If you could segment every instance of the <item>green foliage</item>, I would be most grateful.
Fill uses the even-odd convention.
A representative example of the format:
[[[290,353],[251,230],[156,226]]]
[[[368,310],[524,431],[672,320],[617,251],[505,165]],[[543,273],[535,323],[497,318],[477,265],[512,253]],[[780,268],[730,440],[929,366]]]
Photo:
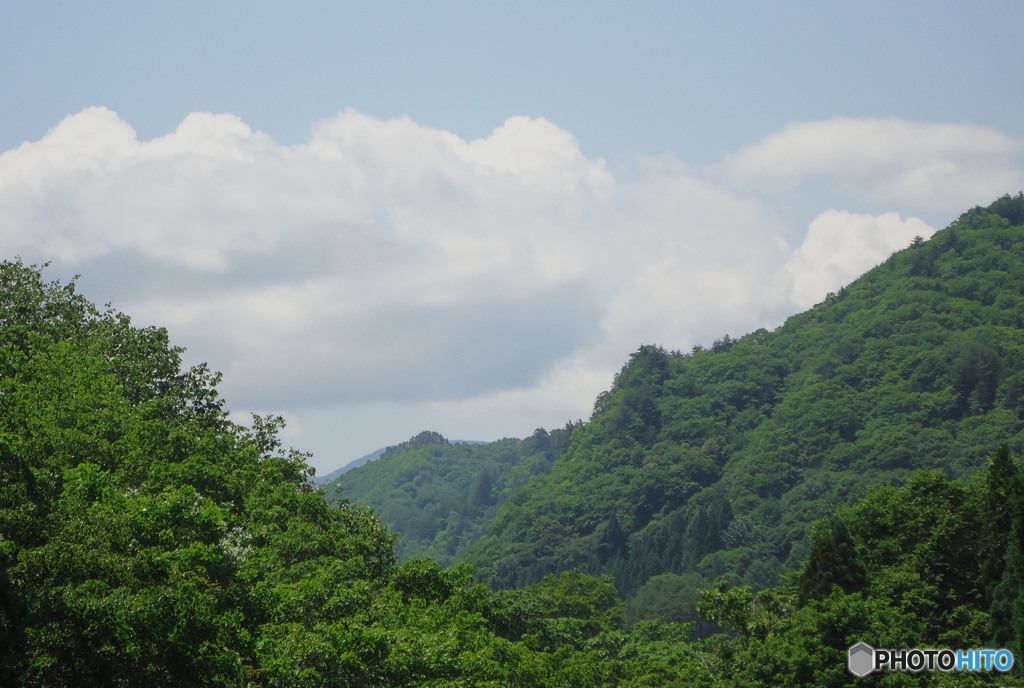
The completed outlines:
[[[415,562],[396,567],[393,536],[368,510],[345,502],[332,507],[309,484],[308,456],[280,447],[281,419],[256,417],[248,428],[229,422],[215,390],[217,378],[202,366],[186,370],[163,329],[134,329],[125,315],[95,309],[70,286],[44,282],[39,269],[18,263],[0,264],[0,634],[0,684],[26,686],[70,685],[279,686],[476,684],[505,680],[507,672],[492,656],[498,639],[485,625],[489,596],[465,568],[446,572],[433,563]]]
[[[220,407],[215,376],[202,367],[184,370],[163,329],[135,329],[124,315],[98,311],[76,294],[73,285],[46,284],[37,268],[6,262],[0,266],[0,626],[0,684],[23,686],[77,685],[228,686],[597,686],[669,684],[669,660],[684,657],[683,634],[668,628],[632,636],[621,629],[624,608],[610,579],[569,572],[517,593],[491,594],[466,566],[447,569],[420,558],[397,564],[393,536],[369,510],[341,500],[332,506],[311,484],[307,455],[280,447],[280,418],[254,417],[250,428],[232,423]],[[561,434],[538,431],[531,439],[500,444],[475,455],[499,466],[476,474],[466,485],[469,505],[487,510],[506,499],[512,485],[544,470]],[[461,450],[459,446],[425,442],[403,453]],[[609,543],[622,539],[610,528]]]
[[[707,586],[704,579],[695,573],[681,575],[666,573],[651,577],[626,603],[626,619],[631,625],[644,620],[662,619],[667,622],[677,623],[698,622],[697,605],[699,598],[699,591]]]
[[[435,445],[446,446],[451,443],[439,433],[430,431],[423,431],[407,441],[391,447],[386,448],[381,457],[382,458],[408,451]]]
[[[834,516],[816,522],[812,529],[810,553],[807,563],[800,576],[798,585],[800,602],[805,603],[812,599],[822,599],[830,595],[834,586],[838,586],[844,593],[851,593],[863,589],[867,583],[867,573],[858,553],[848,526],[841,517]]]
[[[1024,225],[1024,192],[1019,192],[1016,196],[1004,195],[989,206],[989,211],[998,215],[1006,219],[1011,226],[1019,226]]]
[[[532,592],[551,615],[558,618],[579,620],[582,624],[582,632],[591,635],[620,628],[623,621],[623,607],[614,586],[608,578],[594,578],[576,570],[563,573],[557,576],[550,576],[532,588]]]
[[[1024,546],[1024,474],[1003,446],[992,456],[983,486],[983,493],[980,510],[983,521],[982,580],[985,584],[986,600],[989,604],[989,632],[994,643],[1002,647],[1011,647],[1019,653],[1024,639]]]
[[[979,648],[989,646],[987,603],[976,591],[985,584],[978,579],[987,550],[983,540],[972,536],[987,509],[988,492],[1006,471],[1005,453],[998,452],[980,477],[968,483],[949,481],[936,472],[919,472],[902,488],[885,487],[874,490],[865,499],[814,525],[811,558],[800,572],[787,575],[779,586],[759,592],[721,580],[713,589],[702,591],[699,611],[728,631],[693,645],[714,677],[714,685],[747,686],[806,685],[1021,685],[1021,675],[917,673],[877,674],[858,679],[846,672],[846,648],[863,641],[875,647]],[[826,590],[827,572],[845,568],[832,556],[841,551],[866,554],[856,566],[854,589],[845,590],[837,580]],[[1021,609],[1011,611],[1010,625],[1020,622]],[[997,533],[1005,541],[1013,528],[1008,524]],[[824,552],[823,566],[813,567],[813,560]]]
[[[438,433],[424,432],[404,443],[387,449],[380,459],[351,470],[325,486],[325,493],[331,502],[344,498],[372,508],[388,528],[400,534],[395,551],[400,561],[415,558],[430,558],[446,566],[461,557],[472,543],[482,536],[499,507],[534,476],[549,473],[553,461],[573,428],[569,426],[564,430],[546,431],[540,428],[524,440],[508,439],[486,444],[452,443]]]

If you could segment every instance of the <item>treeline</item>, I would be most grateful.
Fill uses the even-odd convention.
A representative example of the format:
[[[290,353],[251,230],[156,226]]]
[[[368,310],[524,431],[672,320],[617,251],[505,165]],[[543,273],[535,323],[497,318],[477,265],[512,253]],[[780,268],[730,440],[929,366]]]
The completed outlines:
[[[711,650],[710,666],[731,686],[806,685],[983,685],[995,682],[1016,686],[1024,682],[1018,666],[1011,674],[879,673],[857,680],[846,671],[847,648],[860,641],[877,648],[1010,648],[1019,662],[1024,631],[1024,490],[1020,466],[1003,447],[990,457],[987,468],[968,481],[949,481],[938,471],[919,471],[903,486],[873,489],[865,499],[813,524],[809,557],[798,570],[786,575],[779,586],[758,592],[747,586],[730,586],[723,578],[712,590],[701,591],[700,611],[732,632],[726,636],[712,636],[696,646]]]
[[[858,642],[893,648],[948,648],[1009,647],[1020,657],[1024,626],[1024,487],[1020,465],[1002,448],[971,481],[949,481],[937,471],[915,473],[904,487],[885,487],[814,525],[808,560],[774,588],[758,591],[723,580],[698,594],[699,623],[674,623],[659,619],[626,624],[623,603],[610,579],[568,570],[520,590],[493,592],[477,582],[468,566],[445,569],[426,559],[395,565],[388,535],[367,512],[327,508],[323,498],[285,468],[302,471],[302,459],[265,451],[273,442],[273,426],[261,421],[240,436],[253,463],[235,469],[254,480],[236,496],[257,491],[244,508],[211,504],[200,490],[231,482],[178,467],[176,480],[150,495],[144,482],[126,491],[124,473],[88,463],[64,472],[64,487],[35,543],[4,539],[5,560],[0,579],[0,661],[5,685],[464,686],[744,688],[809,685],[1024,685],[1021,673],[880,673],[857,679],[846,670],[846,648]],[[16,509],[6,500],[3,525],[7,534]]]

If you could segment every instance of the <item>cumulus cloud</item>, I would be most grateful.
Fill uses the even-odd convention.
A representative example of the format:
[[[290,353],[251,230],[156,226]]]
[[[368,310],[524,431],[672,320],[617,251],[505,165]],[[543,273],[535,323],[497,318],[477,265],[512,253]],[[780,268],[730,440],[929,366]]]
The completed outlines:
[[[722,167],[725,176],[735,182],[772,188],[791,188],[810,178],[827,179],[852,197],[877,203],[891,203],[951,211],[986,201],[1024,184],[1019,157],[1024,148],[1024,142],[987,127],[942,123],[915,123],[893,118],[837,118],[826,121],[795,123],[727,157]]]
[[[606,350],[592,362],[604,369],[619,362],[640,338],[692,335],[693,325],[717,309],[707,302],[708,281],[732,272],[769,273],[780,254],[765,260],[760,247],[779,248],[763,207],[696,180],[675,167],[632,185],[619,183],[601,161],[584,157],[574,136],[543,119],[512,117],[483,139],[471,141],[403,118],[384,121],[351,110],[319,123],[302,145],[281,146],[232,115],[193,113],[167,136],[140,142],[131,126],[106,108],[91,108],[62,120],[46,137],[0,155],[0,216],[8,232],[0,238],[5,253],[51,258],[79,272],[102,271],[121,308],[163,326],[214,360],[245,405],[462,399],[532,386],[579,350]],[[736,288],[720,284],[720,295]]]
[[[918,218],[911,217],[903,221],[896,212],[876,216],[857,214],[844,210],[828,210],[815,218],[811,223],[806,238],[787,263],[785,269],[792,277],[792,301],[801,307],[809,307],[820,301],[829,292],[838,290],[881,262],[893,252],[907,247],[915,237],[928,238],[937,231]]]
[[[671,157],[642,161],[636,179],[619,180],[602,160],[586,158],[573,135],[543,118],[513,117],[473,142],[405,118],[382,120],[349,110],[316,124],[305,142],[285,147],[230,114],[193,113],[168,135],[141,142],[132,127],[107,108],[90,108],[61,120],[45,137],[0,154],[0,251],[36,262],[51,260],[64,275],[83,273],[86,283],[142,324],[166,325],[175,341],[226,374],[223,389],[233,407],[291,413],[301,431],[320,436],[330,414],[347,413],[360,428],[368,417],[450,419],[464,439],[476,428],[554,425],[588,415],[595,396],[639,343],[684,349],[780,322],[798,307],[812,304],[932,228],[915,218],[841,211],[826,197],[809,228],[794,230],[780,207],[749,192],[750,185],[769,177],[798,181],[811,174],[826,175],[893,205],[910,197],[933,204],[973,166],[1019,180],[1020,169],[1007,162],[1020,145],[996,131],[953,125],[916,125],[894,120],[838,120],[793,126],[726,159],[717,177],[695,173]],[[993,178],[981,174],[969,193],[982,193]],[[999,186],[992,198],[1015,187]]]

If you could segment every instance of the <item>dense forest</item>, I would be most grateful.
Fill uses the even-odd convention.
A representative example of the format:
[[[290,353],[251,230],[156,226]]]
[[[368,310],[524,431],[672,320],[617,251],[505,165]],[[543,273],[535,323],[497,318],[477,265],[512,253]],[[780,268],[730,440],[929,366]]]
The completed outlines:
[[[324,491],[330,503],[343,498],[371,507],[384,524],[400,526],[401,536],[396,543],[396,554],[400,561],[415,558],[431,558],[445,567],[464,555],[468,547],[482,536],[486,527],[493,519],[497,508],[534,476],[550,472],[554,458],[562,450],[568,431],[539,429],[525,440],[507,439],[485,444],[449,441],[438,433],[425,431],[405,442],[386,449],[380,459],[352,469],[327,485]]]
[[[202,366],[186,369],[164,329],[134,327],[126,315],[96,308],[67,284],[47,282],[40,267],[0,263],[0,684],[14,686],[567,686],[1024,685],[1020,672],[882,672],[858,680],[846,670],[847,648],[860,640],[877,647],[1010,647],[1019,658],[1024,631],[1024,499],[1021,455],[1024,195],[966,213],[948,229],[903,251],[838,294],[781,327],[682,355],[646,345],[634,354],[586,424],[481,451],[482,471],[447,490],[432,486],[428,503],[473,515],[466,528],[424,529],[421,542],[477,564],[444,567],[429,559],[397,559],[394,535],[371,510],[341,498],[332,505],[312,483],[307,455],[280,446],[280,418],[254,417],[249,427],[230,421],[216,389],[219,377]],[[478,450],[433,440],[380,458],[379,466],[439,448],[449,466]]]

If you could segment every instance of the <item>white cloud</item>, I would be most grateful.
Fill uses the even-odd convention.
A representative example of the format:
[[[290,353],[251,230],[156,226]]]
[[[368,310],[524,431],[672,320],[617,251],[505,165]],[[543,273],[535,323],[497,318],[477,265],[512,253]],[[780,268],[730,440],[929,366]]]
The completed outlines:
[[[791,127],[727,159],[723,178],[739,187],[703,178],[671,157],[642,161],[638,179],[621,182],[601,160],[584,157],[573,135],[547,120],[513,116],[484,138],[472,141],[403,118],[384,121],[350,110],[317,124],[306,142],[283,147],[234,116],[193,112],[170,134],[145,142],[110,109],[90,108],[63,120],[44,137],[0,155],[0,251],[35,263],[53,259],[63,275],[77,274],[141,324],[160,324],[197,359],[225,372],[224,393],[233,407],[289,411],[310,437],[322,437],[332,408],[359,418],[399,413],[409,427],[415,414],[453,426],[461,437],[481,439],[472,429],[561,423],[588,415],[595,395],[641,342],[683,349],[779,322],[799,304],[808,306],[932,228],[917,219],[836,211],[834,199],[819,201],[811,227],[790,231],[780,204],[735,191],[768,175],[798,180],[819,173],[893,208],[906,198],[933,205],[972,169],[991,170],[1005,182],[1021,172],[1006,160],[1018,144],[995,131],[949,125],[917,125],[887,120],[839,120]],[[995,177],[980,175],[963,193],[982,194]]]
[[[911,205],[932,210],[955,211],[980,203],[987,203],[999,195],[1020,187],[1024,182],[1019,159],[1024,143],[999,131],[980,126],[942,123],[915,123],[893,118],[836,118],[826,121],[795,123],[727,157],[720,171],[734,183],[772,188],[791,188],[810,178],[824,178],[853,198],[879,203]]]
[[[152,158],[165,158],[177,155],[191,155],[222,161],[251,162],[261,155],[273,154],[276,146],[270,138],[259,132],[255,133],[236,115],[194,112],[188,115],[173,133],[138,145],[140,156]],[[105,118],[113,116],[109,111],[104,113]]]
[[[829,210],[822,213],[811,222],[806,238],[784,267],[792,277],[792,301],[801,307],[807,308],[821,301],[828,293],[848,284],[865,272],[885,260],[892,252],[906,248],[916,236],[928,239],[936,230],[917,218],[911,217],[904,221],[895,212],[876,216],[857,214],[844,210]]]
[[[104,271],[120,306],[144,321],[167,325],[182,340],[216,360],[248,407],[304,398],[349,402],[354,398],[457,397],[536,379],[558,358],[598,336],[602,305],[593,293],[592,242],[615,230],[599,218],[616,186],[602,161],[585,159],[573,136],[544,120],[512,118],[486,139],[471,141],[403,119],[382,121],[350,110],[317,125],[308,143],[281,147],[234,116],[193,113],[171,134],[141,143],[130,126],[106,108],[91,108],[65,119],[44,138],[0,156],[0,203],[0,218],[8,231],[0,240],[3,252],[52,259],[76,272]]]

